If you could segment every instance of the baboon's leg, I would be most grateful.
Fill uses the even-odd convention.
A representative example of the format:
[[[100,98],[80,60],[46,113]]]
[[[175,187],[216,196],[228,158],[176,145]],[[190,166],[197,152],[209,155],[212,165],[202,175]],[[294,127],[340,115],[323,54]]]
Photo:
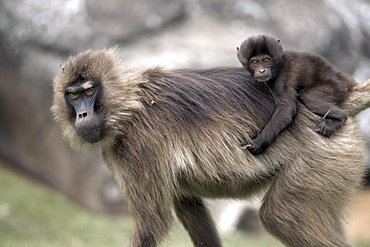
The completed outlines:
[[[141,206],[141,208],[137,208],[134,211],[134,224],[133,228],[129,242],[128,247],[156,247],[161,240],[166,236],[171,226],[172,220],[172,213],[171,208],[156,208],[151,205],[146,208],[145,206]]]
[[[320,129],[319,133],[325,136],[330,136],[344,124],[347,119],[347,113],[344,111],[338,108],[336,109],[333,107],[331,111],[328,115],[318,126]],[[331,117],[334,115],[334,111],[339,117]]]
[[[192,240],[194,246],[213,247],[222,246],[214,223],[201,198],[197,197],[191,198],[182,197],[184,198],[176,199],[174,203],[176,214],[188,232]]]
[[[143,179],[139,182],[141,176],[134,176],[131,174],[131,183],[126,183],[125,186],[127,200],[129,203],[134,222],[133,228],[129,242],[128,247],[155,247],[166,237],[172,225],[173,220],[172,205],[171,200],[167,200],[169,197],[167,189],[162,182],[154,183],[152,178],[148,179]],[[161,181],[160,174],[157,174],[156,180]]]
[[[128,247],[136,247],[140,246],[145,247],[153,247],[157,246],[156,240],[155,240],[153,235],[149,234],[146,233],[148,232],[142,231],[142,230],[140,226],[136,223],[131,234],[129,242]]]
[[[333,94],[335,93],[330,91],[333,89],[325,89],[324,85],[323,87],[310,89],[300,93],[299,96],[300,99],[307,108],[312,112],[324,118],[323,120],[319,125],[320,130],[319,133],[325,136],[329,136],[332,134],[344,124],[347,119],[347,113],[338,106],[339,102],[343,101],[346,98],[343,96]],[[332,97],[340,97],[337,99]],[[344,93],[341,94],[345,95]]]
[[[332,247],[348,247],[352,246],[348,241],[347,237],[344,231],[344,212],[355,191],[353,181],[358,174],[342,174],[346,172],[341,171],[339,166],[338,170],[330,168],[334,163],[321,164],[311,160],[317,158],[299,157],[292,163],[287,165],[277,175],[271,187],[265,196],[264,201],[260,210],[260,218],[267,231],[274,236],[279,239],[286,245],[292,247],[302,246],[303,247],[315,247],[319,246]]]

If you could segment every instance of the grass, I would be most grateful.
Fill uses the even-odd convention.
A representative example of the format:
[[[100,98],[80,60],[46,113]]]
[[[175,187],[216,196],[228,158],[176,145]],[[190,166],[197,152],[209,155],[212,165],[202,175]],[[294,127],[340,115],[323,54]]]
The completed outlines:
[[[51,190],[26,179],[20,177],[3,169],[0,169],[0,246],[5,247],[63,247],[68,246],[73,247],[90,246],[88,247],[101,246],[126,246],[130,235],[132,224],[131,219],[121,216],[115,216],[97,215],[86,210],[82,207],[74,203],[67,198]],[[265,247],[281,246],[274,240],[268,237],[256,238],[239,234],[223,238],[224,246],[256,246]],[[177,223],[169,236],[161,246],[176,246],[181,247],[192,246],[189,238],[183,228]]]
[[[53,191],[26,180],[20,178],[10,173],[0,170],[0,246],[34,247],[51,246],[122,246],[127,243],[129,236],[131,225],[131,221],[112,217],[92,214],[88,212],[83,208],[73,203],[68,199]]]
[[[131,219],[121,216],[115,216],[97,215],[92,213],[77,205],[65,197],[49,189],[22,178],[14,174],[3,169],[0,169],[0,246],[5,247],[47,247],[51,246],[56,247],[80,247],[87,246],[91,247],[106,246],[126,246],[130,235],[132,224]],[[237,233],[230,236],[222,236],[224,246],[235,247],[279,247],[283,246],[273,239],[267,236],[251,236],[244,233]],[[160,246],[170,246],[185,247],[192,246],[189,238],[183,228],[177,223],[166,241]],[[358,246],[370,246],[365,243]]]

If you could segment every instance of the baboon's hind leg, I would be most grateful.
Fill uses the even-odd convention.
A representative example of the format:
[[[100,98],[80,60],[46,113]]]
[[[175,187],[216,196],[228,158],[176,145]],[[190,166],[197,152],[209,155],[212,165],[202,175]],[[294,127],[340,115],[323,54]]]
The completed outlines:
[[[352,197],[355,190],[353,189],[354,185],[350,178],[347,182],[343,176],[351,176],[351,174],[340,174],[340,167],[338,173],[330,174],[334,169],[327,169],[328,166],[334,165],[334,163],[324,164],[315,163],[315,161],[303,158],[297,159],[292,163],[283,168],[276,177],[271,187],[265,196],[263,204],[260,210],[260,218],[264,226],[270,234],[281,240],[286,245],[292,247],[302,246],[303,247],[315,247],[319,246],[334,247],[348,247],[352,246],[348,241],[347,237],[344,230],[344,211]]]

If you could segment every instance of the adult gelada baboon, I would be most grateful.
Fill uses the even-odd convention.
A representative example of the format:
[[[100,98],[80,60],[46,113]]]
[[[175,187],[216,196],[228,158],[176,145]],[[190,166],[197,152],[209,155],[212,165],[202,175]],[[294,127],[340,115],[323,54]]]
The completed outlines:
[[[122,65],[115,49],[84,52],[70,58],[55,77],[54,86],[54,100],[52,111],[56,119],[60,123],[65,137],[76,149],[101,149],[103,158],[118,184],[130,206],[134,224],[129,246],[156,246],[167,234],[173,221],[172,208],[188,232],[195,246],[222,246],[213,222],[201,198],[229,198],[244,199],[267,190],[260,211],[260,218],[266,230],[288,246],[350,246],[343,225],[345,210],[360,186],[363,173],[362,156],[362,141],[359,137],[356,125],[350,117],[337,134],[329,138],[322,137],[314,130],[321,119],[299,103],[297,115],[290,127],[283,131],[267,151],[256,157],[239,147],[242,141],[250,141],[269,120],[275,109],[275,104],[265,85],[252,80],[243,68],[230,68],[165,70],[160,68],[137,70],[127,68]],[[347,105],[347,111],[354,115],[369,102],[362,100]]]

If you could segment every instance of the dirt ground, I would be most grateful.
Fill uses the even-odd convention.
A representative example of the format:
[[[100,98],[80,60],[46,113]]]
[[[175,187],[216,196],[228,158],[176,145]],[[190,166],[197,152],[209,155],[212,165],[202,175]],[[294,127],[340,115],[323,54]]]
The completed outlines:
[[[353,239],[365,239],[370,240],[370,188],[367,188],[360,193],[360,195],[352,207],[350,214],[349,227],[350,237]]]

